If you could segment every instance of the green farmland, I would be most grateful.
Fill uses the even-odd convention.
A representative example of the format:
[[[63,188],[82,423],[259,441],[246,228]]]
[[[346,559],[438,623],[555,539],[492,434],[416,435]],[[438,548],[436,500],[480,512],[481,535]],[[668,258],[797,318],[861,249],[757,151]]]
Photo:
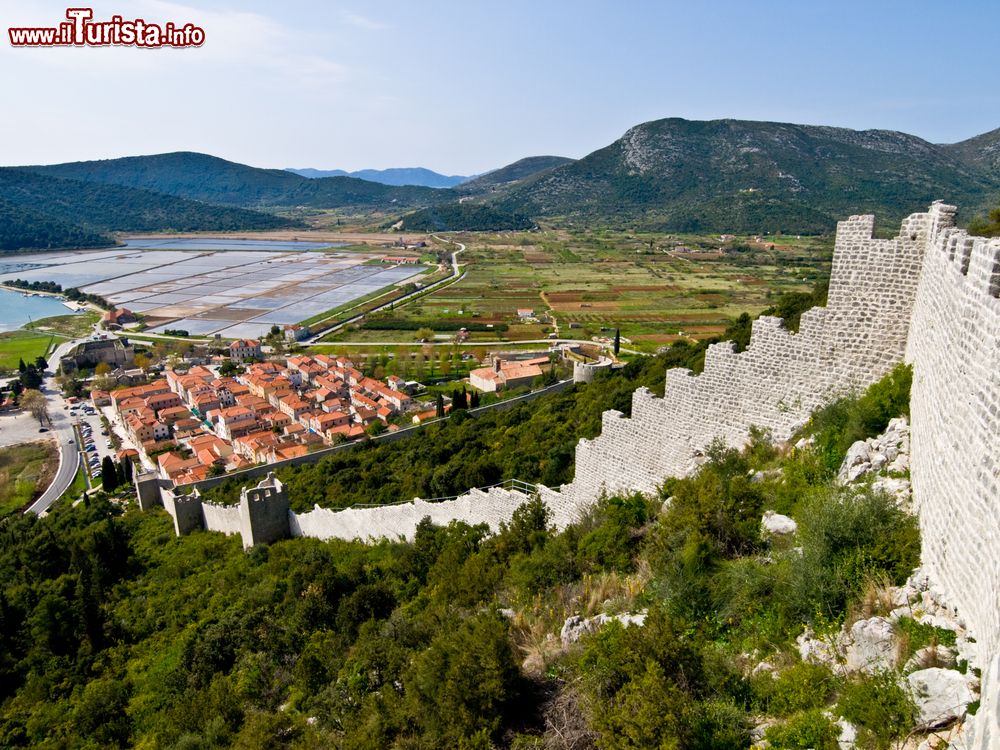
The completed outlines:
[[[433,329],[438,340],[450,338],[459,327],[469,327],[469,341],[523,341],[545,338],[555,331],[562,338],[611,339],[617,327],[630,348],[650,352],[681,338],[699,340],[717,335],[741,312],[759,313],[783,293],[810,290],[815,282],[829,276],[832,237],[745,237],[643,233],[541,231],[516,233],[455,235],[468,248],[459,258],[466,272],[462,280],[331,336],[328,340],[346,342],[395,342],[416,340],[417,327]],[[518,309],[532,310],[533,315],[518,316]]]

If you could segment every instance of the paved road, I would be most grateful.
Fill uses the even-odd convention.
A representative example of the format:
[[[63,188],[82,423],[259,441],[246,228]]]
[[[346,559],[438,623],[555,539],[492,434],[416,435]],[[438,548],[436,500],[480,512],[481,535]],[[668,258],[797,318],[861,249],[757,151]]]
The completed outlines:
[[[79,465],[80,457],[76,434],[73,429],[73,420],[63,408],[66,403],[53,379],[49,378],[42,386],[42,392],[46,395],[51,426],[51,435],[57,440],[59,452],[59,466],[56,474],[48,489],[26,511],[41,515],[57,500],[61,497],[73,482]],[[64,355],[76,344],[85,338],[65,342],[56,348],[50,356],[48,370],[53,373],[58,371],[60,357]]]
[[[466,246],[462,243],[432,235],[436,239],[442,242],[457,245],[459,249],[451,254],[452,275],[446,278],[361,314],[356,315],[303,340],[301,344],[312,345],[322,338],[362,319],[367,315],[388,309],[397,307],[417,296],[426,294],[456,282],[465,276],[459,265],[457,256],[466,250]]]

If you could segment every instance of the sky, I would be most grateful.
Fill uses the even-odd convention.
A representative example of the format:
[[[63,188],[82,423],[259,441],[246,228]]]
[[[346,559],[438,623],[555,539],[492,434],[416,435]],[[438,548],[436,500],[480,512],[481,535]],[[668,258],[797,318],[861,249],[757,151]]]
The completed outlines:
[[[1000,2],[930,2],[789,0],[772,2],[531,0],[440,2],[436,0],[189,2],[94,0],[97,21],[116,15],[154,22],[195,23],[205,29],[205,44],[187,49],[87,48],[13,48],[6,37],[9,26],[52,26],[65,19],[66,4],[43,0],[0,0],[0,165],[53,163],[190,149],[261,167],[372,168],[422,166],[449,174],[477,174],[530,155],[553,154],[579,158],[612,142],[635,124],[664,117],[752,119],[907,131],[933,142],[953,142],[1000,127],[1000,92],[992,33],[1000,26]]]

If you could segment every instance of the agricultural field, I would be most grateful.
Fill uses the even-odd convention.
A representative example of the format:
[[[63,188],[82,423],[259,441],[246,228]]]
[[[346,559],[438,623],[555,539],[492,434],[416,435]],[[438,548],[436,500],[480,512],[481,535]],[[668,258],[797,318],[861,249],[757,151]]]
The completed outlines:
[[[58,450],[54,441],[43,441],[16,445],[0,448],[0,518],[15,512],[41,494],[51,481],[58,467]]]
[[[69,338],[77,338],[89,335],[100,319],[100,313],[89,311],[84,313],[63,315],[40,319],[24,326],[24,328],[42,334],[55,334]]]
[[[648,353],[682,338],[696,340],[715,337],[741,312],[759,313],[784,293],[810,290],[817,281],[828,278],[833,237],[746,237],[641,233],[543,231],[518,233],[459,235],[455,238],[468,246],[460,261],[465,267],[465,276],[458,282],[330,337],[337,341],[394,342],[415,340],[418,327],[434,330],[438,341],[451,338],[461,326],[469,329],[469,342],[504,341],[513,343],[546,338],[553,332],[566,339],[611,339],[620,328],[624,346]]]
[[[33,362],[38,356],[47,356],[51,346],[57,345],[62,339],[49,333],[18,330],[0,333],[0,373],[8,373],[15,372],[18,368],[19,360],[22,359],[27,363]]]

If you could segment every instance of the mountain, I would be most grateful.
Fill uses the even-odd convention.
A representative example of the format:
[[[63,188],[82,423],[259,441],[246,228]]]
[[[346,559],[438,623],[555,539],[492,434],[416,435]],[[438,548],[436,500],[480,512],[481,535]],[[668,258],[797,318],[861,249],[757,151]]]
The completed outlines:
[[[317,208],[355,207],[378,208],[419,207],[449,200],[451,192],[416,186],[394,187],[343,176],[310,179],[284,170],[256,168],[193,152],[175,152],[165,154],[22,168],[42,175],[144,189],[209,203],[247,207],[282,207],[305,206]]]
[[[461,185],[458,192],[473,194],[482,194],[513,186],[562,165],[571,163],[575,161],[566,157],[554,156],[535,156],[524,158],[506,166],[471,179]]]
[[[309,168],[296,169],[291,167],[285,170],[310,179],[339,176],[347,176],[387,185],[398,186],[410,185],[437,188],[449,188],[469,181],[473,177],[456,175],[449,176],[421,167],[414,168],[392,168],[380,170],[367,169],[350,172],[342,170],[320,170]]]
[[[671,117],[631,127],[619,140],[577,161],[558,166],[486,200],[502,211],[539,218],[683,231],[790,232],[804,233],[830,231],[838,217],[859,213],[873,213],[891,222],[942,197],[973,213],[992,203],[1000,192],[1000,179],[982,166],[996,151],[997,133],[951,146],[935,145],[909,134],[882,130],[856,131],[842,128],[733,120],[691,121]],[[469,189],[476,180],[459,189]]]
[[[111,231],[217,231],[273,229],[296,225],[284,218],[248,210],[210,205],[199,202],[128,187],[90,183],[52,177],[12,168],[0,168],[0,251],[112,245]]]
[[[996,175],[1000,170],[1000,128],[954,144],[942,145],[941,148],[969,166],[989,171]]]

